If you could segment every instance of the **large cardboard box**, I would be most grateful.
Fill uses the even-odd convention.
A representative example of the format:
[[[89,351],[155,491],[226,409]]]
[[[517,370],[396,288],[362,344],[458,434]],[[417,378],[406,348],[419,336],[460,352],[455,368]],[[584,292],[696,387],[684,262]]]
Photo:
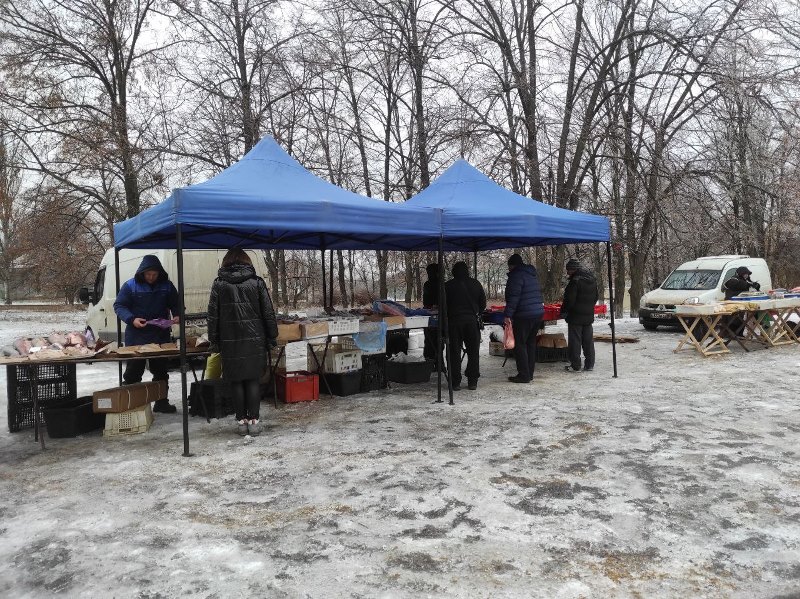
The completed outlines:
[[[278,323],[278,339],[279,343],[284,344],[288,342],[297,341],[302,339],[302,334],[300,324],[296,322],[294,323]]]
[[[139,408],[159,399],[165,399],[167,395],[167,381],[154,381],[134,384],[97,391],[93,395],[93,412],[98,413],[121,413]]]

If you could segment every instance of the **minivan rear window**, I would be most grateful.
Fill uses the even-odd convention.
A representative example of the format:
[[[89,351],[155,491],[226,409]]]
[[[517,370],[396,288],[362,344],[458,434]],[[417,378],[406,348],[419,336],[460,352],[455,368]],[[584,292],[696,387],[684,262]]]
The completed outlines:
[[[720,275],[720,271],[714,270],[677,270],[672,272],[661,286],[662,289],[671,290],[710,290],[716,288]]]

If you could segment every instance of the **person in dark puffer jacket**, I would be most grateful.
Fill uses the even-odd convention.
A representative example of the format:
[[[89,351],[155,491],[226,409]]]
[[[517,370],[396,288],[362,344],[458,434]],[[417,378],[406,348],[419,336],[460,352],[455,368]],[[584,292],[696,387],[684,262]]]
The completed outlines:
[[[450,361],[448,365],[453,391],[460,390],[461,376],[461,349],[463,344],[467,357],[467,366],[464,373],[467,377],[468,390],[476,390],[480,371],[480,356],[481,335],[478,319],[487,306],[485,292],[479,281],[470,277],[467,262],[457,261],[452,268],[453,278],[445,284],[445,294],[447,309],[448,336],[450,344]]]
[[[544,314],[543,298],[536,269],[531,265],[524,264],[521,255],[514,253],[508,260],[509,273],[505,291],[505,323],[511,323],[515,341],[514,353],[518,374],[508,379],[512,382],[519,383],[529,383],[533,378],[536,354],[536,337],[541,325]]]
[[[238,432],[243,434],[259,435],[263,426],[259,423],[260,393],[259,380],[267,362],[267,351],[277,344],[278,328],[272,303],[264,280],[256,275],[251,259],[242,249],[234,248],[226,253],[211,290],[208,309],[208,331],[211,350],[221,353],[222,377],[230,385],[236,415]]]
[[[179,320],[179,299],[177,290],[171,282],[159,259],[153,255],[145,255],[142,260],[134,277],[123,284],[114,303],[114,311],[121,320],[126,323],[125,338],[125,346],[153,343],[159,344],[171,342],[171,330],[147,324],[147,321],[157,319],[171,319],[176,324]],[[168,358],[151,358],[127,361],[123,378],[124,384],[141,383],[146,364],[151,373],[153,381],[168,381]],[[152,410],[164,413],[175,413],[177,408],[164,398],[156,401]]]
[[[595,363],[595,353],[593,337],[594,307],[598,298],[597,282],[594,275],[583,267],[577,259],[570,259],[565,266],[569,281],[565,289],[561,310],[562,315],[568,324],[568,353],[570,365],[565,367],[566,371],[577,372],[581,370],[581,351],[583,351],[584,360],[583,371],[592,371]]]

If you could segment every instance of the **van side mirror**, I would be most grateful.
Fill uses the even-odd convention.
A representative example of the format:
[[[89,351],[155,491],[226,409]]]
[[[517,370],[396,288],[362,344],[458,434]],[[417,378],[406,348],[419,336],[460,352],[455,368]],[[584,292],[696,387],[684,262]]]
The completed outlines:
[[[84,304],[92,303],[93,301],[92,292],[85,286],[80,288],[78,293],[79,301]]]

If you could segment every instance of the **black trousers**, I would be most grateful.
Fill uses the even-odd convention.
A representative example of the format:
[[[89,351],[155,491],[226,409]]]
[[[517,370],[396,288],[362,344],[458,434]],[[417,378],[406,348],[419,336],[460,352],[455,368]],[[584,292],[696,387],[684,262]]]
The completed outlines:
[[[261,397],[260,388],[260,384],[258,379],[250,379],[241,381],[231,381],[229,382],[235,413],[236,420],[249,419],[247,420],[259,419],[259,413]]]
[[[593,329],[592,325],[586,325],[568,324],[568,356],[572,367],[576,370],[581,369],[581,352],[583,352],[584,360],[584,368],[589,369],[593,369],[595,362],[595,351],[593,337]]]
[[[430,360],[438,365],[437,358],[437,347],[439,335],[438,327],[428,327],[424,329],[424,341],[423,356],[426,360]],[[444,357],[441,362],[443,369],[446,368]],[[442,345],[442,350],[445,348]]]
[[[541,325],[541,319],[532,319],[514,318],[512,321],[512,328],[515,342],[514,353],[518,376],[530,380],[533,378],[535,365],[537,342],[536,338]]]
[[[124,384],[133,384],[141,382],[147,365],[152,375],[152,381],[168,381],[168,358],[151,358],[146,360],[145,359],[131,360],[127,361],[123,377]]]
[[[461,348],[465,346],[467,358],[467,366],[465,372],[468,381],[476,382],[480,375],[479,357],[481,336],[475,317],[465,319],[451,320],[448,329],[450,345],[450,362],[449,369],[453,387],[461,384]]]

